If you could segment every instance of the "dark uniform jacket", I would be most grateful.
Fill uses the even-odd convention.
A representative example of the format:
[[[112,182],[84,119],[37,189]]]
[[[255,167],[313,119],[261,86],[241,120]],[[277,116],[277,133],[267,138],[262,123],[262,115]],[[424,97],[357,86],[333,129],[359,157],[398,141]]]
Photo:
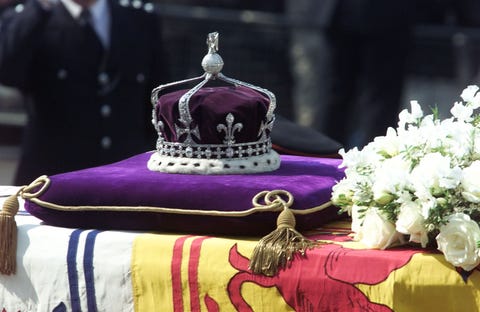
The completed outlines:
[[[396,126],[403,86],[408,54],[412,38],[412,31],[415,1],[411,0],[394,1],[374,0],[290,0],[290,13],[294,20],[314,27],[292,31],[295,50],[299,56],[294,64],[300,64],[295,67],[297,98],[298,107],[308,107],[312,115],[310,126],[339,142],[347,149],[354,147],[362,148],[377,136],[385,135],[387,128]]]
[[[163,67],[159,23],[150,6],[139,2],[108,0],[111,11],[110,49],[100,56],[85,40],[81,27],[60,2],[49,11],[44,10],[35,0],[30,0],[22,6],[5,13],[0,28],[0,83],[19,88],[27,97],[28,124],[26,128],[21,159],[14,184],[28,183],[41,174],[49,175],[113,162],[155,148],[155,132],[151,123],[151,111],[150,94],[154,87],[167,81]]]

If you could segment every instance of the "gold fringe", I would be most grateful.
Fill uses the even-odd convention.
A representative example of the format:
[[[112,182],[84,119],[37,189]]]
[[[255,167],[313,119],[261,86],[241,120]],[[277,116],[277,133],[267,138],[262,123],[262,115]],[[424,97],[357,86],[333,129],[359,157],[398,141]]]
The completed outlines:
[[[17,196],[17,193],[8,197],[4,202],[2,211],[0,213],[0,273],[6,275],[15,274],[16,270],[16,259],[17,237],[17,230],[15,216],[18,211],[19,207]]]
[[[284,208],[278,217],[277,222],[277,229],[261,239],[255,248],[251,257],[249,267],[252,272],[256,274],[262,274],[268,276],[275,276],[279,270],[285,268],[297,253],[304,256],[307,249],[311,249],[319,244],[316,242],[305,238],[302,234],[295,230],[296,221],[293,213],[284,202]],[[291,204],[290,200],[287,204]]]

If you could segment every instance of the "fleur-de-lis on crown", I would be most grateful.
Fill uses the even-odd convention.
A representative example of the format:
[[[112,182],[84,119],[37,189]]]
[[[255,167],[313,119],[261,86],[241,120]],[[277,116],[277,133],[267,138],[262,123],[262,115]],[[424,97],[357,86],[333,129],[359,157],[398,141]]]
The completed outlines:
[[[227,145],[231,145],[235,143],[235,140],[234,135],[235,131],[240,131],[243,127],[244,126],[240,123],[233,124],[234,122],[234,118],[233,114],[229,113],[226,117],[226,125],[224,124],[218,124],[217,127],[217,131],[219,132],[224,131],[225,133],[225,137],[223,141],[223,143]]]

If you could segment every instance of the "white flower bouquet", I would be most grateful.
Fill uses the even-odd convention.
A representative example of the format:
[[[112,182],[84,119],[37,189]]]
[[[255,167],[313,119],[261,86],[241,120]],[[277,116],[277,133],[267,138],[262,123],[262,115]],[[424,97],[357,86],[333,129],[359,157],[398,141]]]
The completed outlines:
[[[341,150],[343,161],[341,166],[345,167],[345,177],[333,188],[332,201],[344,212],[348,212],[352,218],[352,230],[355,234],[355,239],[362,242],[366,247],[383,249],[410,241],[425,247],[433,240],[448,262],[467,271],[472,270],[480,264],[480,227],[476,221],[480,221],[480,115],[474,112],[480,105],[480,94],[478,86],[468,86],[461,94],[462,101],[456,102],[450,110],[452,117],[440,121],[437,109],[432,109],[432,114],[425,115],[417,101],[411,101],[411,110],[403,110],[399,115],[399,121],[397,129],[389,128],[385,136],[377,137],[361,150],[354,148],[346,152]]]

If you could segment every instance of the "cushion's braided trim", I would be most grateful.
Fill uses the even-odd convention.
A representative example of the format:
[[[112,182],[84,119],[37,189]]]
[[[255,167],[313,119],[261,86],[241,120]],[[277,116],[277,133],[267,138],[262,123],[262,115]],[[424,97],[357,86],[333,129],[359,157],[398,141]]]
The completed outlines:
[[[50,184],[50,179],[45,175],[38,178],[29,185],[22,188],[19,192],[21,197],[43,207],[55,210],[64,211],[113,211],[124,212],[128,211],[165,213],[187,215],[221,216],[228,217],[244,217],[259,212],[276,212],[290,207],[293,203],[293,198],[292,194],[284,190],[263,191],[257,194],[252,200],[253,207],[242,211],[229,211],[207,210],[184,209],[148,206],[106,206],[102,205],[98,206],[83,205],[79,206],[61,205],[44,201],[38,198],[47,190]],[[314,213],[323,210],[332,205],[331,200],[321,205],[306,209],[290,209],[294,214],[303,215]],[[40,186],[42,187],[34,193],[29,193]],[[289,200],[286,201],[281,197],[285,197]],[[263,200],[263,204],[259,201]]]

